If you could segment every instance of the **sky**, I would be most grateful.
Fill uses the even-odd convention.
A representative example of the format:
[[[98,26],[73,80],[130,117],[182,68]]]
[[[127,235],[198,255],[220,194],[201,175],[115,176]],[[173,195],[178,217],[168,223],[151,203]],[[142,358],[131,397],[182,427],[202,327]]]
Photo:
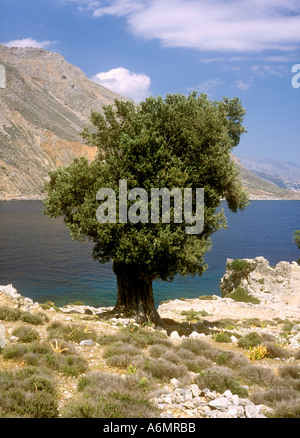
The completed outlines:
[[[258,157],[286,161],[300,165],[300,0],[48,0],[0,0],[0,43],[12,47],[38,47],[60,53],[69,62],[79,67],[90,79],[138,102],[150,96],[165,96],[169,93],[181,93],[187,95],[194,90],[200,93],[206,93],[211,100],[221,100],[225,96],[230,98],[239,97],[246,112],[244,123],[247,129],[234,153],[240,158]]]

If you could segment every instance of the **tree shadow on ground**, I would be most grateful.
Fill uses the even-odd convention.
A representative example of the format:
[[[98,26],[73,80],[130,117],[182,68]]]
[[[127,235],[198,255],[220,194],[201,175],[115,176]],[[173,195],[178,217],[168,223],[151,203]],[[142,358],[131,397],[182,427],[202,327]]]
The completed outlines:
[[[166,318],[162,318],[165,325],[165,330],[167,331],[168,337],[172,332],[177,331],[180,336],[189,336],[192,332],[196,332],[200,334],[209,335],[216,333],[218,333],[226,327],[226,323],[224,320],[216,321],[200,320],[202,321],[193,322],[181,321],[181,322]]]

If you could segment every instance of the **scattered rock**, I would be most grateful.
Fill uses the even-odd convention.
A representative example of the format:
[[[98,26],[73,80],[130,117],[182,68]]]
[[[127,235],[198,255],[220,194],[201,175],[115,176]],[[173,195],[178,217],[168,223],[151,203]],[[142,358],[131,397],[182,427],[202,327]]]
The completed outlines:
[[[86,340],[82,340],[80,343],[81,346],[92,346],[94,345],[94,341],[92,339],[88,339]]]
[[[219,418],[267,418],[261,411],[269,409],[263,405],[257,406],[247,398],[239,398],[237,394],[232,394],[229,389],[222,394],[212,391],[207,388],[201,390],[195,383],[186,388],[176,388],[173,393],[162,394],[159,398],[154,398],[152,401],[162,410],[167,412],[162,413],[161,417],[166,418],[172,418],[167,416],[173,410],[185,416],[192,417]]]
[[[1,323],[0,326],[0,349],[5,348],[6,344],[6,335],[5,328]]]

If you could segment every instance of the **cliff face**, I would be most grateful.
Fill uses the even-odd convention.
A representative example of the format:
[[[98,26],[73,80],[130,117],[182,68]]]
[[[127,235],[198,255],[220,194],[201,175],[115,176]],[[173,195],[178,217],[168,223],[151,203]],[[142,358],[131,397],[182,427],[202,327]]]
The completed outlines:
[[[110,91],[88,79],[80,69],[68,63],[61,55],[40,49],[28,48],[6,48],[0,44],[0,64],[5,67],[6,75],[6,88],[0,88],[0,199],[25,198],[41,197],[41,189],[49,171],[59,166],[65,166],[72,162],[75,157],[84,156],[91,160],[95,157],[96,149],[84,144],[79,134],[85,126],[90,125],[89,118],[91,109],[102,112],[103,105],[112,104],[115,98],[126,99]]]
[[[84,144],[79,134],[83,128],[90,125],[89,118],[91,109],[101,113],[104,105],[112,104],[115,98],[122,100],[129,100],[91,81],[79,68],[68,63],[60,54],[34,48],[10,48],[0,45],[0,66],[5,67],[6,79],[6,88],[0,88],[0,199],[31,198],[42,197],[42,188],[49,171],[61,166],[66,166],[72,162],[75,157],[84,156],[92,161],[97,150]],[[242,181],[250,195],[250,199],[300,199],[300,192],[294,192],[279,187],[255,175],[243,166],[236,158],[232,156],[240,170]]]

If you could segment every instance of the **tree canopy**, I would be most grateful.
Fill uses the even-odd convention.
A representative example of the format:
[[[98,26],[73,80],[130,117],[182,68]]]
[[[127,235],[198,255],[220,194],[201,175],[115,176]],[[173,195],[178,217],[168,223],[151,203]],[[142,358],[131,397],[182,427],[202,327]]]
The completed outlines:
[[[238,98],[210,101],[206,95],[193,92],[187,96],[179,94],[148,98],[138,106],[132,103],[116,100],[114,105],[104,107],[104,115],[92,111],[91,118],[94,129],[85,129],[82,134],[86,142],[99,148],[96,159],[90,163],[84,158],[76,159],[68,168],[60,168],[50,173],[50,181],[44,186],[48,196],[45,201],[45,213],[52,217],[62,216],[66,225],[70,230],[72,238],[83,241],[87,238],[94,242],[93,257],[103,263],[112,260],[117,278],[128,275],[121,288],[127,300],[122,306],[123,310],[131,308],[129,295],[138,296],[139,285],[130,286],[132,275],[151,286],[154,279],[172,280],[176,274],[185,275],[201,275],[206,268],[204,256],[211,246],[210,236],[219,229],[226,227],[226,219],[223,211],[216,211],[222,199],[226,199],[229,209],[234,212],[245,208],[248,203],[248,197],[242,186],[238,171],[231,154],[245,129],[242,124],[245,111]],[[201,233],[190,235],[186,233],[186,223],[169,223],[144,223],[120,223],[118,199],[120,180],[127,180],[127,190],[139,187],[150,193],[152,188],[182,188],[204,188],[204,226]],[[113,189],[117,196],[116,223],[99,223],[95,214],[100,204],[95,195],[103,187]],[[174,214],[174,203],[171,203],[171,213]],[[128,200],[128,209],[133,201]],[[196,201],[193,195],[193,208]]]

